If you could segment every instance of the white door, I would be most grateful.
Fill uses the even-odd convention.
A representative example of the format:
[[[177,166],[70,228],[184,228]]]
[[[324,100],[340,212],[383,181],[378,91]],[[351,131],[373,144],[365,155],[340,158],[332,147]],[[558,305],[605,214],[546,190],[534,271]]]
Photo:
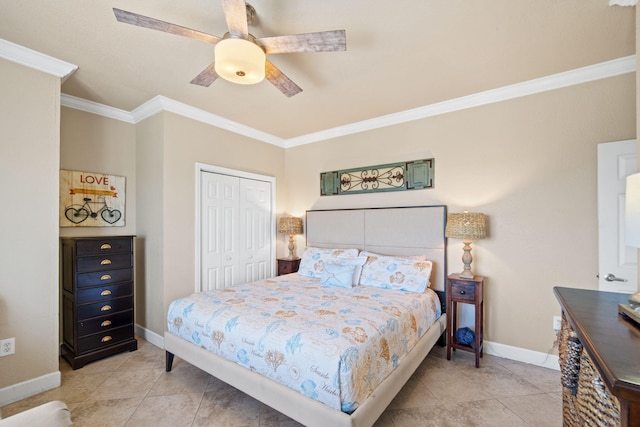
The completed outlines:
[[[196,291],[226,288],[238,284],[271,277],[274,271],[275,247],[275,223],[273,211],[274,202],[273,191],[273,181],[234,176],[227,173],[218,173],[199,170],[200,186],[198,248],[200,255],[198,262],[198,280]]]
[[[624,238],[624,221],[626,176],[637,172],[636,140],[598,144],[598,214],[599,236],[599,289],[604,291],[625,292],[637,292],[637,249],[626,246]]]
[[[238,247],[239,187],[238,178],[220,174],[202,172],[201,177],[201,243],[200,247],[201,263],[201,290],[207,290],[225,288],[238,282]]]
[[[239,234],[240,250],[240,282],[250,282],[271,277],[271,267],[272,263],[270,258],[271,252],[271,186],[268,182],[245,179],[240,179],[240,196],[239,219],[240,229]]]

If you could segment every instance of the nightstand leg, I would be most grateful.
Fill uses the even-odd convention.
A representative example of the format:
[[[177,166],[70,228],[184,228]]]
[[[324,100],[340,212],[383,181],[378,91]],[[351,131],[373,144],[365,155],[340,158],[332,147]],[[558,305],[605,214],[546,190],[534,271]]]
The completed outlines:
[[[484,314],[483,306],[484,302],[482,301],[480,304],[480,310],[479,325],[480,334],[479,332],[481,346],[480,349],[480,357],[483,357],[483,323],[484,325],[483,318],[483,312]]]
[[[452,347],[454,338],[454,332],[456,328],[457,320],[457,302],[450,302],[448,309],[448,316],[450,316],[448,323],[449,327],[447,332],[448,336],[447,349],[447,360],[450,360],[451,358]],[[455,348],[452,349],[455,351]]]
[[[482,320],[483,302],[479,303],[481,304],[476,304],[475,317],[475,328],[476,330],[474,343],[475,357],[475,362],[476,368],[479,368],[479,359],[481,355],[482,348],[481,347],[482,325]]]

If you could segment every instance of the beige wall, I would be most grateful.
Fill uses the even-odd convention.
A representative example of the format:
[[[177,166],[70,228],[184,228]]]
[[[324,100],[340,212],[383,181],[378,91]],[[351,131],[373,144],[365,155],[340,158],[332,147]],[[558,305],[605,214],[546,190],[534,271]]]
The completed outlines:
[[[15,337],[15,354],[0,358],[0,391],[5,388],[40,377],[52,387],[60,381],[58,366],[58,211],[59,163],[60,79],[4,60],[0,59],[0,158],[1,162],[0,173],[2,209],[0,209],[0,339]],[[0,407],[5,396],[3,392],[0,396]]]
[[[125,227],[60,227],[60,235],[64,237],[113,235],[134,235],[136,210],[135,135],[135,125],[117,120],[111,119],[70,108],[63,107],[61,116],[60,133],[61,142],[60,153],[60,168],[63,169],[102,173],[112,175],[124,176],[126,201],[125,210]]]
[[[635,75],[618,77],[430,118],[286,150],[287,206],[301,216],[305,209],[446,204],[451,212],[466,210],[484,212],[489,217],[489,238],[473,243],[474,271],[487,277],[485,292],[485,340],[546,353],[553,344],[552,316],[560,311],[551,289],[558,285],[583,288],[597,288],[597,260],[596,147],[598,143],[635,138]],[[435,157],[435,189],[426,190],[360,195],[319,197],[319,174],[325,171],[424,158]],[[449,241],[448,272],[461,272],[462,242],[453,239]]]
[[[136,125],[136,181],[137,185],[136,246],[136,258],[135,310],[136,324],[149,328],[159,324],[161,315],[160,311],[164,304],[163,299],[164,277],[164,214],[163,210],[164,190],[164,114],[158,114]],[[162,330],[156,329],[157,333]]]

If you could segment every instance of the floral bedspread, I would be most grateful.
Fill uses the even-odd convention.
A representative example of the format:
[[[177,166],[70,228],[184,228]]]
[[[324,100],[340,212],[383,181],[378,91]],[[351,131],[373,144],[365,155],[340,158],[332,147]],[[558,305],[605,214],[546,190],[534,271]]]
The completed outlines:
[[[402,360],[405,355],[440,315],[440,304],[437,295],[429,289],[423,294],[359,286],[350,289],[324,285],[319,281],[296,273],[224,289],[198,293],[173,301],[168,309],[168,331],[173,334],[263,375],[343,412],[352,413]]]

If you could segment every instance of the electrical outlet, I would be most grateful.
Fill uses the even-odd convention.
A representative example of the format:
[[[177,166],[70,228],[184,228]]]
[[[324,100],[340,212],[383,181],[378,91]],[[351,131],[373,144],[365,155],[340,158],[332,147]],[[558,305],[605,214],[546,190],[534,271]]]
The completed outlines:
[[[556,333],[557,333],[560,331],[561,327],[561,323],[562,321],[560,316],[553,316],[553,328]]]
[[[7,338],[9,339],[0,340],[0,357],[10,355],[15,353],[15,338]]]

